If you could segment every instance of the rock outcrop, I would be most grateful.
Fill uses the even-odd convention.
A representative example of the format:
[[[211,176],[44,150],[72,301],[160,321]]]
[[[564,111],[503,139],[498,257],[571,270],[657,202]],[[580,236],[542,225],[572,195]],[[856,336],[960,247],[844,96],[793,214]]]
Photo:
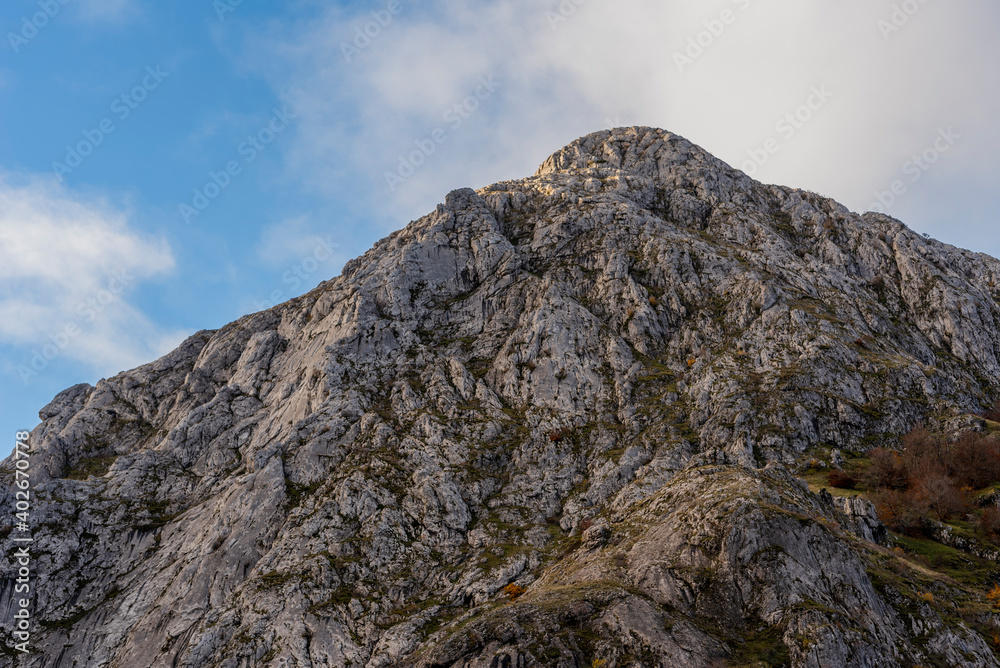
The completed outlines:
[[[532,178],[451,193],[435,211],[388,237],[308,294],[215,331],[200,332],[161,360],[97,383],[66,389],[41,411],[42,423],[32,434],[34,653],[20,656],[8,636],[0,666],[63,667],[435,666],[440,667],[789,665],[799,667],[1000,666],[985,632],[993,618],[962,616],[961,602],[982,594],[951,582],[933,605],[919,595],[928,577],[892,549],[869,504],[811,493],[788,469],[811,447],[858,451],[888,443],[920,421],[942,424],[976,413],[1000,393],[1000,261],[921,237],[887,215],[855,213],[814,193],[758,183],[678,136],[650,128],[626,128],[585,136],[549,158]],[[0,611],[15,606],[12,534],[6,529]],[[0,503],[12,508],[12,460],[5,461]]]

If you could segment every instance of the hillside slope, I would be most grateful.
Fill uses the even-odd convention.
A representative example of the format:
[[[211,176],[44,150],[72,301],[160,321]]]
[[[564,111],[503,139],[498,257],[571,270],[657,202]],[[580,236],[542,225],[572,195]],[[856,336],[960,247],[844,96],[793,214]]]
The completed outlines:
[[[884,546],[884,531],[869,505],[811,493],[788,469],[815,447],[860,451],[892,442],[919,421],[960,426],[1000,394],[1000,261],[922,238],[889,216],[856,214],[816,194],[758,183],[678,136],[651,128],[624,128],[583,137],[549,158],[533,177],[450,194],[435,211],[387,238],[308,294],[211,332],[200,332],[163,359],[96,384],[68,388],[40,412],[43,422],[32,434],[36,626],[31,657],[17,657],[9,638],[0,666],[62,667],[437,666],[713,666],[730,665],[859,666],[1000,666],[987,636],[989,613],[963,614],[984,594],[954,582],[933,606],[918,595],[936,578]],[[0,609],[13,609],[13,542],[8,529],[0,570],[5,576]],[[13,507],[11,460],[6,461],[0,503]]]

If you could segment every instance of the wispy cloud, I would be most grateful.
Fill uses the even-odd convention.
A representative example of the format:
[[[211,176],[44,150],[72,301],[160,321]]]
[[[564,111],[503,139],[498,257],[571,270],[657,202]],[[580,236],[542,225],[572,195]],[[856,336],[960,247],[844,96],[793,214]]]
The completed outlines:
[[[971,177],[981,169],[990,169],[1000,145],[995,119],[1000,113],[1000,92],[981,83],[992,79],[1000,48],[988,31],[1000,12],[986,0],[953,5],[929,4],[885,40],[882,22],[892,15],[893,3],[847,0],[841,3],[766,3],[760,0],[720,0],[708,3],[663,3],[650,0],[567,2],[527,0],[444,0],[429,8],[403,0],[403,10],[348,62],[343,52],[371,16],[368,9],[347,15],[341,7],[311,22],[251,38],[243,62],[270,76],[276,90],[299,111],[302,120],[291,164],[317,193],[350,187],[368,195],[371,208],[398,223],[429,209],[449,188],[480,185],[530,173],[549,153],[577,137],[606,126],[605,119],[662,127],[683,135],[738,167],[777,130],[776,123],[806,100],[815,86],[826,86],[835,96],[754,175],[759,179],[817,190],[864,211],[877,189],[894,177],[902,163],[941,127],[958,126],[970,140],[950,154],[951,168]],[[386,190],[385,176],[473,90],[479,77],[493,74],[503,87],[396,191]],[[695,42],[697,57],[680,69],[676,57]],[[930,192],[934,180],[926,179],[920,186]]]
[[[319,236],[316,226],[309,215],[306,214],[282,220],[263,229],[257,248],[258,257],[264,263],[270,266],[279,266],[310,254],[316,244],[313,238]]]
[[[255,295],[248,295],[244,302],[245,309],[256,311],[269,308],[314,287],[319,281],[329,277],[347,260],[337,240],[339,236],[332,228],[323,226],[310,214],[288,218],[264,228],[256,248],[261,263],[269,269],[280,271],[280,281],[276,280],[269,288]]]
[[[163,332],[139,309],[128,298],[143,283],[169,273],[174,267],[174,257],[166,241],[141,235],[129,225],[128,214],[106,202],[84,197],[47,178],[27,179],[0,175],[0,342],[16,347],[16,359],[7,360],[27,383],[60,357],[81,362],[100,373],[111,373],[146,362],[176,345],[184,332]]]

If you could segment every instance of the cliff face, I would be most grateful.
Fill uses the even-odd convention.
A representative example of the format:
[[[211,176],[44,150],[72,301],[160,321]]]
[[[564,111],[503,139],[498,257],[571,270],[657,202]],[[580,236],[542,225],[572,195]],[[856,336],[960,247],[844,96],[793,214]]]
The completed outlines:
[[[680,137],[652,128],[628,128],[588,135],[550,157],[533,177],[450,194],[434,212],[390,236],[311,293],[214,331],[199,333],[161,360],[96,384],[68,388],[40,412],[44,422],[33,432],[35,655],[0,655],[0,666],[296,666],[658,666],[769,665],[820,666],[1000,666],[984,637],[915,594],[930,578],[875,541],[885,536],[869,504],[814,494],[788,471],[805,452],[830,447],[862,451],[891,440],[920,421],[960,426],[1000,392],[1000,261],[920,237],[889,216],[856,213],[815,194],[755,182]],[[12,542],[4,538],[1,610],[14,607]],[[3,508],[12,507],[11,460],[4,463]],[[942,597],[983,596],[954,583]]]

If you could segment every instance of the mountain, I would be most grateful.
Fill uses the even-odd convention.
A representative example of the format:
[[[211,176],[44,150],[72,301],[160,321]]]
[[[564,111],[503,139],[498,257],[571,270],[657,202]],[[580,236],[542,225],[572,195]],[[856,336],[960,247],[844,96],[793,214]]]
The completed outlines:
[[[999,666],[984,589],[918,564],[895,547],[868,500],[817,493],[795,475],[803,461],[890,446],[921,421],[949,434],[983,424],[976,415],[1000,394],[1000,261],[922,237],[888,216],[856,213],[814,193],[759,183],[678,136],[652,128],[624,128],[587,135],[551,156],[531,178],[452,192],[435,211],[391,235],[308,294],[213,331],[198,332],[165,358],[115,377],[66,389],[44,408],[29,443],[32,499],[32,654],[22,656],[7,633],[0,666],[177,667],[323,666],[513,668],[532,666]],[[13,619],[19,530],[3,528],[1,609]],[[2,508],[14,508],[14,459],[3,462]]]

